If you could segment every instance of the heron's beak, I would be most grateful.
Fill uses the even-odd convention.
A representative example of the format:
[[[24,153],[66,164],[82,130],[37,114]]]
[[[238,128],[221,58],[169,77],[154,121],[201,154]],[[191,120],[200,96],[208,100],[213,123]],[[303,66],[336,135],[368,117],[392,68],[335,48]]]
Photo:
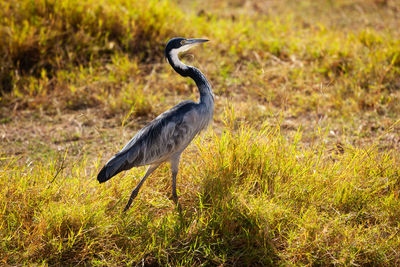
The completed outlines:
[[[197,45],[201,43],[203,43],[208,41],[210,40],[204,39],[187,39],[184,44],[180,50],[180,52],[184,52]]]
[[[209,41],[208,39],[187,39],[185,43],[185,45],[192,45],[202,43]]]

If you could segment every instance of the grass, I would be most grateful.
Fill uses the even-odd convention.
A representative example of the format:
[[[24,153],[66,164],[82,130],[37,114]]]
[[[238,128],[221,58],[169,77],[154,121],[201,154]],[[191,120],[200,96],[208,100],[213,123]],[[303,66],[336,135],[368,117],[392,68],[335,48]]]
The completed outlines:
[[[398,1],[359,0],[321,1],[192,1],[80,1],[24,0],[0,2],[0,123],[0,262],[4,265],[165,265],[180,266],[215,265],[253,266],[301,265],[372,265],[395,266],[400,264],[399,144],[400,56]],[[178,177],[178,192],[183,209],[180,213],[169,198],[171,190],[170,168],[165,164],[149,178],[128,213],[121,212],[132,190],[145,170],[139,167],[117,176],[102,186],[94,179],[105,161],[122,147],[136,131],[160,113],[183,99],[198,99],[193,81],[178,76],[163,60],[163,46],[171,36],[206,37],[212,41],[193,52],[196,56],[184,55],[184,61],[199,67],[211,81],[215,93],[216,107],[213,126],[190,145],[183,156]]]
[[[58,159],[47,163],[17,164],[21,159],[4,159],[1,173],[2,193],[2,236],[3,263],[14,264],[18,263],[73,264],[85,263],[98,264],[136,264],[141,262],[176,265],[219,264],[235,265],[318,264],[369,265],[397,264],[399,260],[397,252],[400,244],[398,217],[400,213],[398,176],[400,168],[398,154],[393,152],[378,153],[376,148],[362,149],[347,147],[340,151],[328,149],[322,144],[312,148],[301,145],[301,133],[292,139],[281,136],[279,126],[265,125],[260,132],[242,125],[236,131],[226,124],[224,133],[218,136],[211,132],[197,142],[184,157],[179,182],[183,212],[179,213],[168,196],[171,189],[168,168],[164,167],[152,176],[127,214],[120,213],[129,194],[144,169],[134,169],[123,179],[116,178],[106,186],[99,186],[94,179],[100,164],[99,159],[84,158],[71,163],[68,152]],[[69,164],[65,170],[63,164]]]

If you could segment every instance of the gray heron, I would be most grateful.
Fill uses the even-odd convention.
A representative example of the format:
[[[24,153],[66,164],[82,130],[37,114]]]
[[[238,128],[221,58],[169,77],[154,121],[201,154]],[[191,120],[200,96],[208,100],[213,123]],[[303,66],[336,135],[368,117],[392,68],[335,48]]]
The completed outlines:
[[[188,100],[182,102],[161,114],[143,128],[137,132],[135,136],[116,154],[108,161],[98,174],[97,179],[102,184],[120,172],[135,167],[149,165],[148,169],[136,187],[132,192],[124,211],[128,209],[148,176],[159,167],[161,163],[169,161],[171,165],[172,179],[172,196],[175,203],[178,204],[178,198],[176,190],[176,179],[178,172],[178,167],[181,154],[184,150],[198,133],[205,129],[212,119],[214,107],[214,99],[211,87],[208,81],[202,72],[193,66],[189,66],[180,61],[178,54],[209,40],[203,39],[187,39],[179,37],[168,40],[165,50],[165,56],[172,67],[177,73],[184,77],[190,77],[197,85],[200,96],[199,102],[195,102]]]

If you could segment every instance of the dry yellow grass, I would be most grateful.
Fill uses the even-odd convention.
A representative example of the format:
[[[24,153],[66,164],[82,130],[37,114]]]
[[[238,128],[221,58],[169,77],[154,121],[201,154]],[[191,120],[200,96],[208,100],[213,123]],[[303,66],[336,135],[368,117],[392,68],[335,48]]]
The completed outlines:
[[[5,265],[171,265],[175,266],[220,265],[400,265],[399,147],[400,53],[399,1],[349,1],[201,1],[78,1],[24,0],[0,2],[0,139],[0,262]],[[113,178],[105,187],[94,181],[99,167],[138,130],[158,114],[184,99],[198,99],[194,83],[177,75],[163,59],[163,45],[171,36],[208,37],[212,42],[184,57],[185,61],[200,68],[213,84],[216,101],[214,125],[192,144],[184,154],[178,179],[178,188],[183,210],[180,214],[169,198],[171,187],[169,168],[166,164],[150,177],[127,214],[120,213],[125,201],[144,170],[139,167]]]

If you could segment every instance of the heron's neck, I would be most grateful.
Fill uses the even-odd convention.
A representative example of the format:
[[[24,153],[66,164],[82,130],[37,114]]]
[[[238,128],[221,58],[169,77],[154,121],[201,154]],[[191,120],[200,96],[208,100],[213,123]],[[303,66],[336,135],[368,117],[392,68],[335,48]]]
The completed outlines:
[[[178,73],[182,76],[192,78],[195,82],[198,88],[200,95],[200,103],[211,104],[213,105],[214,99],[211,87],[208,81],[202,72],[198,69],[194,67],[187,65],[180,61],[177,54],[167,54],[167,58],[170,64],[174,69]]]

